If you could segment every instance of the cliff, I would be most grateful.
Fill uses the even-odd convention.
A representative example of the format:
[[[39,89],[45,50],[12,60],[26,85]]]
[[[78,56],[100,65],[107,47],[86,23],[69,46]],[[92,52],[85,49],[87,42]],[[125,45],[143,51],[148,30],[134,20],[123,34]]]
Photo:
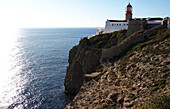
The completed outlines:
[[[84,79],[84,74],[95,71],[96,68],[99,64],[100,66],[99,58],[100,60],[100,49],[89,49],[90,45],[89,39],[85,38],[80,41],[79,45],[75,46],[70,50],[69,55],[69,66],[68,66],[66,75],[64,84],[65,86],[65,90],[68,94],[73,96],[77,94],[79,90],[83,83]]]
[[[112,46],[114,46],[121,42],[124,38],[125,40],[125,35],[127,31],[128,30],[123,30],[121,31],[112,33],[101,35],[96,36],[90,39],[84,38],[80,40],[79,45],[75,46],[70,50],[69,55],[69,65],[67,69],[64,85],[65,85],[65,90],[67,94],[74,96],[78,93],[81,86],[82,86],[85,79],[85,74],[89,74],[96,71],[100,71],[100,69],[102,69],[101,63],[100,62],[102,50],[104,48],[108,48]]]
[[[73,101],[66,106],[65,109],[97,108],[101,109],[105,108],[109,109],[122,108],[130,108],[134,109],[139,108],[152,108],[169,109],[170,93],[170,88],[169,90],[170,82],[169,74],[170,72],[170,29],[162,29],[159,31],[157,29],[141,32],[135,34],[129,38],[124,37],[120,40],[119,34],[123,36],[126,34],[126,31],[116,32],[99,36],[89,40],[85,39],[81,40],[79,45],[74,47],[70,52],[69,59],[69,64],[65,81],[66,91],[70,91],[73,87],[72,93],[77,94],[74,98]],[[128,50],[122,51],[118,55],[123,54],[115,59],[110,58],[116,54],[108,54],[102,59],[104,49],[110,49],[114,46],[118,46],[123,43],[126,43],[127,40],[131,40],[131,37],[139,37],[145,35],[144,40],[137,42],[132,43]],[[110,39],[112,43],[108,43]],[[89,82],[88,80],[87,78],[91,78]],[[100,61],[104,59],[106,61]],[[97,52],[95,51],[97,48]],[[102,67],[98,66],[102,65]],[[74,92],[76,89],[76,93]]]

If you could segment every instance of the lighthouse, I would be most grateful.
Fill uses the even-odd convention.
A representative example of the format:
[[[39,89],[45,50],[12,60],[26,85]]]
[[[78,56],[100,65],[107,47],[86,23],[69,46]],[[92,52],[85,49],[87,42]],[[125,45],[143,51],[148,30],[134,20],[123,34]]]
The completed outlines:
[[[132,18],[132,6],[129,4],[131,3],[129,3],[126,8],[125,20],[133,19]]]
[[[107,19],[105,24],[105,28],[104,31],[101,29],[100,28],[97,32],[97,34],[110,33],[112,32],[121,30],[126,29],[130,30],[131,31],[127,32],[126,36],[128,36],[132,34],[137,31],[142,30],[149,29],[158,25],[160,25],[163,19],[161,18],[137,18],[133,19],[132,16],[133,12],[132,14],[132,6],[129,2],[128,5],[126,7],[125,20],[111,20]],[[168,22],[168,28],[170,28],[170,20],[168,20],[169,24]]]

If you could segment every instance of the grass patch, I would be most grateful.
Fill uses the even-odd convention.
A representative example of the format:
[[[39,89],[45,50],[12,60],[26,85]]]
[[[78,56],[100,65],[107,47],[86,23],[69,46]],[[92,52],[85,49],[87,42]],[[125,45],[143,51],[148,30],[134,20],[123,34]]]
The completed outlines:
[[[150,92],[151,94],[158,90],[159,88],[160,87],[156,86],[154,87],[150,90]]]
[[[143,30],[140,30],[136,32],[131,35],[120,42],[121,43],[126,41],[130,39],[136,35],[144,32]]]
[[[138,105],[137,108],[138,109],[170,109],[170,104],[169,106],[170,100],[170,96],[164,95],[160,95],[160,96],[152,98],[153,99],[150,99],[146,102]]]
[[[162,68],[161,71],[162,72],[164,73],[170,71],[170,69],[166,67],[167,68]]]
[[[151,95],[153,93],[159,89],[164,88],[166,83],[166,80],[162,79],[164,80],[160,80],[155,83],[152,87],[153,87],[150,91]]]
[[[118,44],[123,40],[126,38],[126,34],[127,30],[119,30],[121,31],[116,31],[112,33],[109,33],[97,35],[96,36],[91,38],[90,40],[89,38],[89,46],[91,47],[100,49],[105,48],[109,48]]]

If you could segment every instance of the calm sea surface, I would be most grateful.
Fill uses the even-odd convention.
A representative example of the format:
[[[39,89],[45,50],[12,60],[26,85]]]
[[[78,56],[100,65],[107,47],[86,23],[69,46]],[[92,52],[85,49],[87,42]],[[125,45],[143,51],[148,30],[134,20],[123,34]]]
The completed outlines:
[[[64,93],[64,80],[66,72],[66,69],[68,65],[68,54],[70,49],[75,45],[77,45],[81,37],[86,37],[90,35],[95,34],[97,28],[40,28],[33,28],[29,29],[25,29],[9,30],[0,32],[0,109],[7,109],[5,108],[14,109],[63,109],[66,104],[70,101]]]

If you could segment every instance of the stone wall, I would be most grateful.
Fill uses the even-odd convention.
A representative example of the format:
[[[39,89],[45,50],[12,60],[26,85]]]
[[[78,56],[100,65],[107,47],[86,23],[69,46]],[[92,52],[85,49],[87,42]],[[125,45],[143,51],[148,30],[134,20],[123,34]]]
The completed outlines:
[[[127,52],[127,51],[137,44],[144,41],[146,38],[151,36],[157,34],[158,31],[164,28],[167,28],[163,25],[159,25],[151,29],[144,31],[144,33],[141,33],[134,36],[130,39],[129,39],[122,43],[116,46],[112,46],[111,48],[103,49],[102,50],[101,60],[106,59],[113,58],[117,57],[123,53]]]
[[[145,29],[150,29],[156,26],[161,25],[159,24],[147,24],[147,28]]]
[[[136,19],[137,20],[132,19],[130,20],[129,21],[128,30],[126,35],[127,37],[134,33],[135,32],[141,30],[145,30],[146,27],[147,29],[147,21],[146,20]]]
[[[103,59],[108,58],[115,58],[120,55],[120,54],[126,50],[128,51],[129,47],[134,44],[137,43],[144,41],[145,39],[144,35],[140,34],[139,34],[135,36],[130,39],[129,39],[123,43],[120,44],[116,46],[110,47],[112,48],[104,49],[102,50],[102,54],[101,58]]]

